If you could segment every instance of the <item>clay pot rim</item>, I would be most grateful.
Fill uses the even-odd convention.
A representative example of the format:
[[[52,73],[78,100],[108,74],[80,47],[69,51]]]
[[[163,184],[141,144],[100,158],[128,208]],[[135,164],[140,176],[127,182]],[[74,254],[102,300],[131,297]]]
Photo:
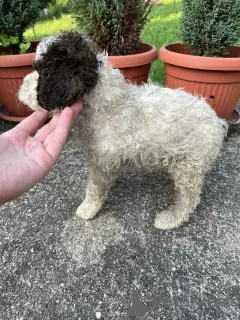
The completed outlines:
[[[156,60],[158,56],[156,47],[150,44],[146,43],[141,43],[139,50],[140,52],[135,54],[122,56],[108,56],[108,62],[115,68],[123,68],[134,67],[148,64]]]
[[[179,50],[187,52],[183,43],[175,43],[173,44],[169,44],[161,48],[159,52],[159,59],[166,63],[167,63],[181,67],[204,70],[235,71],[240,71],[240,46],[234,46],[229,49],[235,52],[239,51],[239,57],[212,57],[194,56],[189,53],[182,53],[178,52]]]
[[[26,54],[8,55],[0,56],[0,66],[1,68],[6,67],[19,67],[24,66],[31,65],[34,59],[35,55],[35,53],[26,53]]]
[[[27,117],[19,117],[11,116],[3,115],[0,111],[0,119],[11,122],[15,122],[17,123],[22,121]]]
[[[28,116],[17,116],[6,114],[7,110],[1,102],[0,103],[0,119],[11,122],[15,122],[16,123],[20,122],[26,118]],[[33,113],[35,111],[33,111],[29,109],[29,115]]]
[[[30,41],[31,45],[29,50],[30,52],[29,53],[12,55],[13,54],[10,54],[0,55],[0,67],[4,68],[5,67],[19,67],[23,66],[32,65],[33,61],[35,57],[35,51],[37,46],[40,42],[40,40],[34,40]],[[2,50],[4,51],[8,49],[1,46],[0,45],[0,50]]]
[[[140,48],[140,53],[133,54],[124,56],[108,56],[108,62],[115,68],[122,68],[133,67],[148,64],[156,60],[158,55],[157,56],[157,51],[156,47],[150,44],[146,43],[141,43]],[[9,55],[0,56],[0,67],[17,67],[22,66],[29,65],[29,61],[33,61],[36,53],[25,53],[27,54]]]

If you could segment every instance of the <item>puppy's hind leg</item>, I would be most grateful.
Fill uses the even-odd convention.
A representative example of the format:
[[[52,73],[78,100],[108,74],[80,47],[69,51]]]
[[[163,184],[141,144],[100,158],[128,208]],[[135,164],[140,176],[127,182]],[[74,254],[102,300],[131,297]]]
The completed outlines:
[[[204,170],[201,170],[201,168],[188,166],[190,167],[184,168],[177,168],[172,172],[172,176],[174,180],[176,188],[176,203],[160,213],[157,216],[154,224],[156,228],[163,229],[171,229],[179,227],[180,225],[189,220],[190,214],[193,213],[200,200],[200,196],[202,188],[204,177]]]
[[[85,199],[77,209],[76,215],[81,218],[87,220],[94,218],[97,214],[101,208],[106,198],[111,187],[115,181],[117,175],[112,172],[104,172],[98,167],[89,167],[87,187]]]

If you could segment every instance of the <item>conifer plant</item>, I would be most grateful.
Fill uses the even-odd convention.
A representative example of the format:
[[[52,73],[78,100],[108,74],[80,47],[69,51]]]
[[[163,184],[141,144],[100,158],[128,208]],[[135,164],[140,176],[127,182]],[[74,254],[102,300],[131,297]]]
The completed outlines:
[[[86,34],[91,37],[96,44],[101,48],[107,51],[111,55],[125,55],[134,53],[138,48],[140,44],[140,34],[148,20],[148,15],[152,6],[151,0],[71,0],[69,2],[69,7],[80,29]]]
[[[240,0],[182,0],[183,12],[181,23],[181,32],[183,40],[194,55],[214,57],[221,57],[227,54],[228,48],[232,47],[236,42],[240,40]]]

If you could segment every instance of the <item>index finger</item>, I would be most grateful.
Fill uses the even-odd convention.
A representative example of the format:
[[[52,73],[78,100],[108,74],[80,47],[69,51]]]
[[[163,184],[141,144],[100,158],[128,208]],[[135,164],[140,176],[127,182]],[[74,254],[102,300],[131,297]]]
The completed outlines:
[[[16,127],[16,128],[20,128],[26,131],[30,135],[36,132],[43,124],[47,119],[49,115],[48,114],[47,112],[37,111],[36,111],[19,123]]]
[[[46,150],[48,152],[52,159],[54,163],[55,163],[63,147],[66,140],[71,127],[74,114],[72,109],[68,107],[62,111],[62,112],[59,119],[59,122],[54,131],[52,135],[51,139],[48,143]]]
[[[50,122],[42,128],[38,132],[35,136],[35,138],[42,142],[47,138],[47,136],[51,134],[55,129],[59,122],[59,119],[61,115],[60,113],[56,114],[55,114]],[[74,120],[83,107],[83,103],[81,102],[76,102],[70,107],[72,111],[73,115],[72,117],[72,121],[74,121]]]
[[[82,110],[83,106],[83,102],[79,101],[74,103],[73,103],[70,108],[72,109],[73,113],[73,121],[74,121],[80,111]]]

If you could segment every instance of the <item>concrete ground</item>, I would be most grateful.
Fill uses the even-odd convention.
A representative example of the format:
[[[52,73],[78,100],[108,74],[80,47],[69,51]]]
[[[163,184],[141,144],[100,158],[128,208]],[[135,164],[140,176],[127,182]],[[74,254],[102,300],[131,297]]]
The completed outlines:
[[[225,142],[221,155],[213,169],[206,177],[201,203],[188,223],[174,231],[163,231],[153,228],[155,214],[170,204],[174,198],[173,183],[165,173],[129,172],[119,178],[99,216],[91,222],[80,221],[73,216],[84,195],[86,179],[85,159],[82,149],[75,146],[72,133],[53,171],[40,183],[21,198],[4,205],[0,209],[0,320],[49,320],[90,320],[94,319],[111,320],[134,319],[151,320],[194,319],[211,320],[240,319],[240,159],[240,151],[239,126],[231,127],[231,137]],[[0,131],[7,131],[13,125],[0,120]]]

